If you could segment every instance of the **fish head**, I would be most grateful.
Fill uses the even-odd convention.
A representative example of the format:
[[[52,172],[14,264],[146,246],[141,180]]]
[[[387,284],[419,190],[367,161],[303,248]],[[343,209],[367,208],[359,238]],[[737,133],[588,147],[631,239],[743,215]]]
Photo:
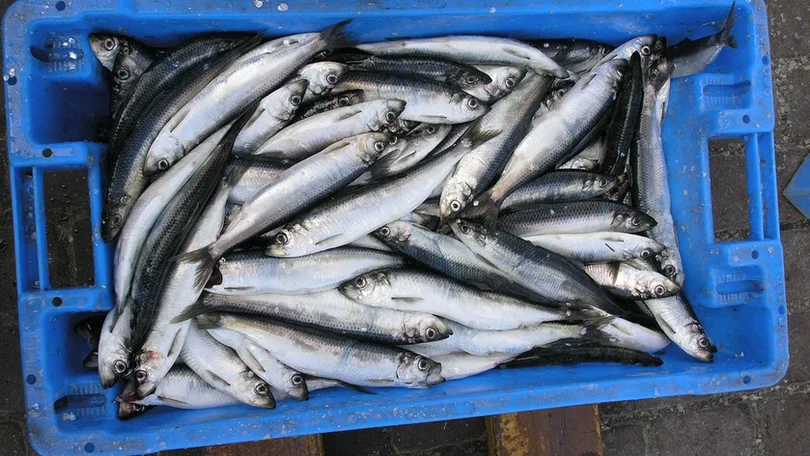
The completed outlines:
[[[167,358],[159,353],[150,350],[146,350],[137,354],[134,359],[133,378],[137,387],[138,397],[144,397],[153,393],[157,389],[157,384],[171,367]]]
[[[404,320],[404,332],[410,338],[412,343],[423,343],[445,339],[454,333],[451,328],[439,318],[433,315],[424,313],[418,313]]]
[[[634,38],[620,45],[610,52],[605,55],[599,63],[603,63],[609,60],[618,58],[623,59],[630,59],[634,52],[638,52],[642,58],[649,57],[652,53],[657,36],[655,35],[642,35]]]
[[[167,170],[185,155],[185,150],[180,141],[171,134],[161,135],[154,141],[147,154],[144,169],[144,175],[151,176],[163,172]]]
[[[614,228],[619,228],[623,231],[629,233],[636,233],[649,230],[657,224],[655,220],[650,216],[642,212],[633,210],[629,208],[622,208],[614,213],[613,220],[611,224]]]
[[[490,236],[483,224],[472,222],[468,220],[457,219],[450,223],[451,228],[456,236],[466,244],[477,243],[483,247],[487,245]]]
[[[316,95],[321,95],[326,93],[336,86],[340,78],[348,69],[347,65],[340,63],[328,61],[322,61],[309,64],[303,67],[299,72],[299,76],[309,81],[309,90]]]
[[[293,398],[300,400],[308,400],[309,396],[309,392],[304,375],[298,372],[291,372],[283,378],[283,391]]]
[[[647,238],[644,242],[630,243],[625,251],[625,257],[629,259],[638,258],[646,260],[650,260],[654,259],[656,255],[662,252],[665,248],[665,246],[656,241]]]
[[[419,141],[442,141],[450,132],[452,125],[423,123],[408,133],[408,138],[415,138]]]
[[[443,187],[439,202],[440,216],[445,220],[455,218],[464,209],[468,206],[473,197],[473,190],[466,182],[453,175]]]
[[[375,271],[357,276],[353,280],[346,282],[340,286],[340,291],[348,298],[363,304],[371,304],[384,302],[393,298],[393,289],[386,271]]]
[[[387,99],[389,100],[380,100],[373,104],[373,111],[369,119],[369,126],[372,131],[377,131],[395,124],[400,115],[405,109],[406,102],[402,100]]]
[[[399,118],[394,122],[390,123],[387,127],[387,131],[395,135],[403,136],[409,133],[416,128],[419,124],[419,122]]]
[[[593,73],[595,73],[594,79],[606,80],[615,93],[618,88],[627,70],[628,60],[621,58],[616,58],[602,64],[593,69]]]
[[[98,364],[99,374],[101,383],[104,388],[112,387],[119,379],[130,376],[131,371],[129,341],[122,335],[123,331],[118,330],[124,325],[129,325],[130,313],[125,311],[119,315],[114,308],[107,315],[104,321],[99,341]]]
[[[363,90],[349,90],[351,91],[342,92],[336,96],[335,100],[338,107],[345,107],[354,105],[359,103],[363,101]]]
[[[397,385],[416,387],[427,387],[446,381],[441,375],[441,364],[434,361],[426,357],[409,352],[404,351],[400,354],[397,372]]]
[[[660,268],[664,275],[678,284],[683,284],[684,280],[684,274],[679,260],[671,249],[666,248],[658,254],[657,258]]]
[[[632,279],[634,286],[633,294],[636,298],[645,299],[650,299],[663,298],[675,295],[680,291],[680,287],[663,275],[656,271],[644,270],[634,270]]]
[[[399,141],[396,137],[390,134],[381,132],[372,132],[358,135],[359,147],[356,148],[357,152],[366,164],[371,165],[380,158],[395,152],[394,149],[397,148],[399,143],[404,141]]]
[[[486,86],[486,89],[493,97],[500,98],[511,92],[525,77],[528,72],[528,70],[521,68],[505,66],[506,67],[500,67],[489,73],[492,78],[492,82]]]
[[[385,243],[394,244],[398,244],[407,242],[411,235],[414,229],[414,225],[410,222],[404,221],[395,221],[385,225],[374,232],[374,235]]]
[[[705,333],[701,325],[695,321],[692,321],[672,334],[671,328],[661,328],[667,332],[668,329],[671,334],[667,334],[674,342],[691,356],[706,362],[712,362],[714,353],[717,353],[717,348],[708,337]]]
[[[248,369],[240,373],[232,386],[234,387],[239,397],[248,401],[250,405],[263,408],[275,408],[275,401],[268,384],[257,376],[254,372]]]
[[[447,77],[446,82],[450,84],[458,87],[465,91],[471,89],[478,88],[482,88],[487,84],[492,83],[492,78],[487,74],[473,67],[468,68],[460,68],[454,71]]]
[[[92,51],[104,68],[112,72],[117,55],[121,52],[122,43],[121,40],[115,36],[111,35],[104,35],[94,34],[89,37],[90,44]]]
[[[602,174],[593,176],[589,175],[584,179],[582,190],[585,191],[592,191],[607,192],[619,186],[619,179],[613,176],[601,175]]]
[[[277,100],[266,105],[262,102],[260,107],[270,111],[274,118],[286,121],[291,119],[303,101],[304,96],[309,86],[308,79],[297,79],[280,88],[281,94],[281,102],[276,102]]]
[[[114,83],[123,86],[129,85],[141,75],[142,71],[137,62],[122,51],[115,60],[113,76]]]
[[[489,110],[490,106],[474,96],[460,91],[459,93],[452,95],[448,108],[455,112],[454,118],[460,119],[461,122],[467,122],[472,121],[486,114]]]
[[[268,256],[279,257],[285,257],[298,256],[306,254],[308,241],[305,229],[299,225],[294,225],[284,227],[275,234],[271,243],[267,248],[265,252]]]
[[[111,240],[119,233],[123,226],[125,219],[135,202],[135,198],[127,194],[121,195],[112,195],[107,201],[103,208],[102,221],[102,231],[103,239],[107,241]]]
[[[673,67],[665,55],[666,49],[666,42],[663,38],[656,42],[655,49],[649,65],[649,82],[658,92],[666,84],[669,82]],[[663,46],[663,51],[661,50],[661,46]],[[659,44],[663,42],[663,45]]]

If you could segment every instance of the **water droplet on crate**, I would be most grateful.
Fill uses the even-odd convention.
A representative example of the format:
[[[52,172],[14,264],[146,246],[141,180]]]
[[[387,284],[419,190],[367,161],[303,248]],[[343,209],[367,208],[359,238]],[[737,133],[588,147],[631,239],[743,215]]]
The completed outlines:
[[[283,12],[288,10],[288,5],[285,3],[280,3],[277,8],[279,10],[277,11]]]

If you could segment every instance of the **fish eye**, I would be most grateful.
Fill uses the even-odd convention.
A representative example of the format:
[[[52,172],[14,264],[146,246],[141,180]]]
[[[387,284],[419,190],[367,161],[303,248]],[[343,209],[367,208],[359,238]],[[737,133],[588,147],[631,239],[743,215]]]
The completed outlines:
[[[356,288],[361,289],[365,288],[367,286],[368,282],[366,278],[361,276],[356,278],[354,284]]]
[[[504,81],[504,85],[507,89],[511,89],[514,88],[517,83],[516,79],[513,77],[507,77]]]
[[[117,214],[116,214],[112,216],[111,220],[111,224],[112,226],[116,226],[120,224],[122,220],[122,219],[121,215]]]
[[[335,85],[338,81],[338,76],[334,73],[329,73],[326,77],[326,82],[331,85]]]
[[[283,232],[279,232],[275,237],[274,239],[277,244],[282,245],[286,245],[289,241],[289,239],[287,235]]]
[[[164,158],[165,159],[161,159],[158,163],[157,166],[159,170],[165,170],[169,168],[171,164],[170,164],[169,160]]]
[[[374,147],[375,151],[380,152],[382,152],[385,148],[385,143],[379,141],[374,143]]]
[[[344,96],[345,97],[340,97],[338,100],[338,105],[342,107],[344,107],[350,105],[350,101],[349,98]]]
[[[429,364],[427,360],[423,358],[420,357],[417,362],[417,366],[419,370],[424,371],[425,371],[429,368]]]
[[[379,234],[384,237],[387,237],[391,235],[391,230],[389,227],[385,226],[379,230]]]
[[[399,137],[395,136],[390,140],[389,144],[394,145],[398,143],[399,139]]]
[[[705,349],[709,347],[710,345],[710,343],[708,339],[704,337],[701,337],[698,341],[698,346],[701,348]]]
[[[126,361],[122,360],[116,360],[113,367],[115,372],[120,375],[124,374],[128,369],[128,364]]]
[[[453,212],[458,212],[461,208],[461,203],[458,201],[454,200],[450,202],[450,207]]]
[[[645,56],[649,56],[651,53],[651,49],[649,46],[645,45],[641,47],[640,50],[641,55]]]
[[[299,106],[302,101],[302,97],[298,95],[293,95],[290,99],[290,103],[294,106]]]
[[[263,382],[258,382],[254,388],[255,393],[262,396],[265,396],[269,393],[269,389],[267,384]]]
[[[141,412],[145,409],[144,408],[142,405],[138,404],[132,404],[132,410],[135,412]]]
[[[116,46],[116,40],[112,38],[106,38],[103,43],[103,47],[108,51],[112,51]]]
[[[562,98],[566,93],[566,91],[562,89],[561,89],[556,92],[557,96],[557,97]]]
[[[121,69],[118,69],[116,75],[120,80],[124,81],[128,79],[129,79],[130,75],[129,71],[123,68],[119,68]]]
[[[472,75],[468,75],[466,78],[466,83],[471,85],[476,83],[478,82],[478,78],[476,76]]]
[[[675,273],[675,267],[672,265],[666,265],[663,269],[664,273],[668,276],[673,276]]]
[[[291,378],[291,381],[293,385],[298,386],[302,385],[304,383],[304,379],[302,375],[298,374],[294,374]]]
[[[148,377],[147,372],[143,370],[136,370],[135,373],[135,378],[138,383],[142,383],[146,381]]]
[[[397,119],[397,114],[392,111],[387,111],[384,116],[385,120],[390,123]]]
[[[658,296],[663,296],[665,292],[665,290],[663,286],[661,285],[657,285],[654,289],[654,294]]]
[[[629,218],[630,224],[635,227],[639,226],[642,224],[642,220],[638,217],[634,215],[630,217]]]
[[[466,104],[469,109],[474,110],[478,107],[479,107],[479,103],[478,99],[474,97],[471,97],[467,99],[467,103]]]
[[[426,128],[426,133],[429,134],[434,134],[436,131],[436,127],[432,125],[431,125]]]
[[[460,223],[459,226],[459,228],[462,234],[469,234],[471,230],[469,226],[465,223]]]
[[[425,335],[428,340],[433,340],[437,335],[437,330],[432,327],[426,328]]]
[[[646,249],[642,250],[640,256],[642,257],[640,258],[646,259],[650,258],[652,256],[652,252],[649,250]]]
[[[599,188],[600,187],[606,187],[607,185],[607,181],[605,178],[601,178],[601,177],[597,180]]]

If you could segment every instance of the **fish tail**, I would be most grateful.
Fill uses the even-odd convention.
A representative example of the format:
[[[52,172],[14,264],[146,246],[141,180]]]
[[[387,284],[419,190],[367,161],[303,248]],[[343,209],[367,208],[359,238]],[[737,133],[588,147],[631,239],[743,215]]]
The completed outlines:
[[[185,308],[174,318],[169,323],[176,324],[181,323],[188,320],[206,313],[207,309],[205,305],[198,300],[198,301],[190,305]]]
[[[738,44],[735,37],[732,35],[732,31],[734,23],[736,19],[735,9],[736,5],[736,1],[732,3],[732,4],[727,18],[722,31],[720,33],[719,41],[729,47],[733,49],[738,49]]]
[[[351,21],[351,18],[333,25],[321,32],[320,37],[326,44],[327,49],[332,49],[344,47],[348,47],[354,45],[356,40],[345,34],[345,29]]]
[[[477,220],[482,222],[487,230],[491,231],[495,229],[496,224],[500,209],[500,202],[496,202],[492,197],[490,191],[488,191],[476,198],[459,214],[459,218],[466,219]]]
[[[215,329],[222,327],[222,314],[214,312],[215,313],[201,313],[196,315],[195,322],[198,328],[202,330]],[[193,305],[188,307],[193,307]]]
[[[175,258],[178,263],[196,263],[195,279],[194,284],[195,290],[198,291],[202,289],[210,276],[217,259],[211,252],[211,245],[203,248],[185,253],[180,255]]]
[[[613,337],[603,331],[605,327],[614,321],[615,317],[611,316],[600,316],[598,317],[585,320],[581,323],[582,330],[581,335],[581,339],[593,341],[606,344],[611,344]]]

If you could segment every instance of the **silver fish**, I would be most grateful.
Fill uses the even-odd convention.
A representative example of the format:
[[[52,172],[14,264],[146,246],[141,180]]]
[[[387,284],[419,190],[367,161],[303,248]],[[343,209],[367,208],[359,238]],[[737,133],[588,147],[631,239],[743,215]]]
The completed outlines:
[[[725,47],[737,50],[737,42],[732,33],[735,17],[736,2],[733,2],[728,15],[721,31],[716,34],[694,40],[686,39],[671,47],[667,51],[667,57],[671,59],[672,71],[671,78],[679,78],[703,72],[707,66],[714,61]]]
[[[341,76],[348,70],[347,66],[341,63],[322,61],[306,65],[299,70],[294,78],[302,78],[308,81],[309,85],[303,98],[304,103],[311,102],[329,93],[335,86],[338,82]]]
[[[601,263],[587,265],[584,269],[594,280],[615,295],[633,299],[655,299],[674,295],[680,291],[680,287],[666,277],[655,271],[637,269],[626,263]]]
[[[334,288],[324,291],[300,295],[265,294],[246,296],[231,296],[212,294],[206,294],[196,303],[186,309],[176,320],[188,319],[204,313],[217,312],[229,312],[253,314],[318,328],[362,339],[366,339],[388,344],[406,344],[435,341],[448,337],[451,333],[448,327],[439,319],[431,314],[402,311],[364,305],[347,298]]]
[[[661,328],[667,336],[689,355],[706,362],[712,362],[717,349],[707,335],[686,298],[681,293],[675,296],[660,299],[646,300],[644,302],[655,318]]]
[[[278,48],[275,52],[263,53],[249,59],[238,61],[227,70],[212,81],[167,123],[152,144],[146,159],[145,173],[150,174],[157,172],[159,163],[173,164],[206,136],[234,118],[245,108],[277,88],[312,56],[342,42],[342,30],[349,22],[345,21],[328,28],[314,38],[307,34],[305,40],[289,46]],[[296,39],[295,35],[285,39]]]
[[[528,237],[546,234],[569,234],[608,231],[631,233],[640,233],[648,230],[655,226],[656,220],[644,213],[624,204],[607,201],[593,200],[542,204],[535,205],[531,208],[505,214],[498,221],[498,228],[521,237]]]
[[[176,361],[184,344],[189,326],[189,322],[171,323],[179,312],[196,301],[200,293],[195,291],[194,285],[195,271],[193,265],[177,264],[170,269],[159,300],[157,315],[142,346],[136,348],[134,359],[134,372],[139,395],[143,397],[151,393]],[[188,237],[182,251],[187,252],[204,246],[216,239],[222,229],[225,209],[230,186],[224,181],[211,200]]]
[[[153,392],[142,398],[133,397],[125,398],[119,398],[120,402],[125,402],[144,407],[162,405],[182,409],[203,409],[221,407],[240,404],[239,400],[227,393],[219,390],[210,385],[192,370],[185,366],[174,366],[161,381]]]
[[[435,148],[449,133],[453,126],[437,124],[422,124],[400,139],[396,146],[396,151],[390,152],[377,161],[361,179],[367,175],[369,181],[375,181],[387,177],[396,175],[416,165],[431,153]]]
[[[553,39],[551,40],[543,40],[534,44],[547,55],[570,72],[577,74],[583,74],[589,72],[599,61],[603,57],[611,51],[614,47],[598,42],[589,40],[577,39]]]
[[[377,184],[361,187],[357,190],[342,193],[286,225],[275,235],[274,242],[265,252],[271,256],[301,256],[345,245],[411,212],[425,200],[436,186],[447,177],[460,158],[468,151],[464,148],[457,147],[446,152],[428,159],[404,173],[388,181]]]
[[[211,336],[219,342],[233,349],[239,356],[242,361],[259,377],[270,385],[273,389],[281,391],[287,396],[300,400],[307,400],[309,396],[307,384],[303,375],[295,370],[283,364],[269,352],[252,341],[240,332],[224,329],[212,329],[208,331]]]
[[[351,247],[369,249],[385,252],[394,252],[395,250],[387,246],[386,244],[370,234],[368,234],[356,239],[347,245],[347,247]]]
[[[129,95],[134,87],[139,84],[140,78],[150,67],[157,58],[154,51],[146,46],[132,39],[128,38],[120,40],[120,51],[117,55],[112,69],[113,77],[112,95],[110,101],[110,112],[116,114],[121,104]]]
[[[103,324],[98,346],[98,365],[100,381],[104,388],[112,388],[118,379],[128,376],[131,371],[130,360],[131,349],[129,342],[132,331],[131,325],[132,311],[131,305],[125,304],[120,311],[114,308],[108,312]]]
[[[226,170],[226,175],[233,175],[235,180],[233,187],[229,196],[229,202],[234,204],[241,205],[249,200],[265,187],[279,178],[285,170],[289,167],[277,161],[252,158],[237,158],[230,161]]]
[[[602,58],[597,65],[599,65],[614,59],[620,59],[629,60],[634,53],[638,52],[642,58],[651,56],[654,44],[657,39],[657,35],[643,35],[631,39],[617,47]]]
[[[267,408],[275,408],[275,401],[271,393],[269,385],[261,379],[245,365],[234,351],[218,342],[206,331],[198,327],[195,322],[191,322],[187,336],[180,356],[185,364],[206,382],[218,390],[229,394],[244,403],[258,407]]]
[[[660,332],[615,316],[606,324],[599,327],[600,331],[604,336],[602,341],[615,346],[651,353],[657,352],[668,346],[670,342],[666,335]]]
[[[426,312],[452,320],[472,328],[487,330],[503,330],[523,328],[537,325],[543,322],[582,319],[582,315],[574,312],[569,309],[547,308],[514,297],[494,292],[486,292],[443,276],[415,269],[397,269],[363,274],[344,284],[340,288],[341,292],[348,297],[363,304],[406,311]]]
[[[512,92],[524,79],[528,72],[526,69],[509,66],[479,66],[477,67],[490,77],[493,81],[481,87],[478,87],[465,89],[466,92],[486,103],[493,103],[506,96]]]
[[[405,103],[399,100],[376,100],[336,109],[315,115],[287,127],[271,137],[257,148],[251,150],[249,154],[295,162],[302,160],[345,138],[365,133],[379,131],[385,126],[395,121],[403,111]]]
[[[266,96],[261,101],[243,129],[239,132],[234,147],[233,153],[238,156],[251,154],[269,139],[288,124],[293,117],[298,107],[302,102],[308,87],[307,79],[299,79],[289,83]]]
[[[214,293],[232,295],[250,295],[267,293],[290,294],[300,294],[331,289],[358,275],[378,269],[396,267],[403,265],[403,259],[396,254],[361,248],[343,247],[296,258],[277,258],[265,256],[262,251],[246,251],[231,253],[223,256],[206,289]]]
[[[618,186],[618,179],[611,176],[606,176],[590,172],[574,171],[558,171],[545,174],[518,188],[505,199],[501,207],[502,210],[516,210],[544,203],[585,200],[600,197]]]
[[[90,34],[89,40],[92,51],[103,67],[109,71],[113,71],[113,66],[117,56],[122,47],[122,41],[117,36],[100,34]]]
[[[529,45],[512,39],[469,35],[457,35],[432,38],[397,40],[357,45],[358,48],[376,55],[423,55],[446,58],[473,64],[508,65],[532,70],[560,78],[567,78],[567,71],[555,62],[540,50]]]
[[[621,261],[634,258],[651,259],[666,248],[661,244],[643,236],[631,234],[612,232],[595,232],[579,234],[549,234],[524,237],[533,244],[567,257],[574,259],[583,263],[597,263]]]
[[[215,242],[204,248],[182,255],[179,261],[196,263],[198,267],[198,277],[197,286],[202,288],[215,261],[234,247],[251,238],[288,220],[314,203],[342,188],[358,177],[385,151],[389,141],[388,135],[381,133],[367,133],[343,140],[333,145],[286,170],[279,179],[264,188],[249,201],[244,204],[230,222],[226,230]],[[275,239],[279,239],[280,234],[276,234]],[[364,231],[356,237],[368,232]]]
[[[404,349],[360,341],[347,337],[269,320],[231,314],[211,313],[198,317],[198,323],[207,328],[223,327],[241,332],[278,357],[281,362],[305,374],[335,379],[353,385],[375,387],[401,386],[411,388],[426,388],[445,381],[441,374],[441,365]]]
[[[589,145],[581,152],[566,162],[560,165],[558,169],[567,169],[580,170],[597,171],[601,169],[605,162],[606,144],[604,135]]]
[[[482,373],[492,369],[503,363],[510,361],[516,357],[512,354],[495,354],[488,356],[477,356],[464,353],[453,353],[439,356],[436,356],[434,360],[442,365],[442,374],[446,380],[455,380],[464,378]]]

